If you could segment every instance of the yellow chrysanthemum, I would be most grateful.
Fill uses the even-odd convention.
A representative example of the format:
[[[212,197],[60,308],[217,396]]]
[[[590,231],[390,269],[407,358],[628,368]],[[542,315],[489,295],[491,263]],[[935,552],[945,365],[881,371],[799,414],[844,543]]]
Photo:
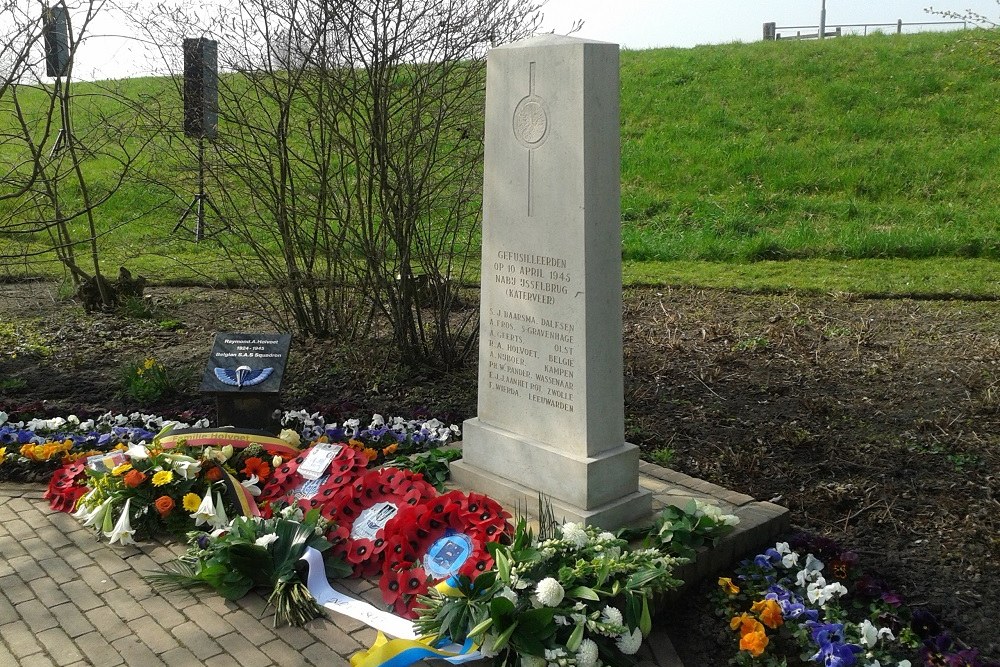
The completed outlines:
[[[2,463],[6,456],[6,447],[0,447],[0,463]]]
[[[168,470],[163,470],[154,474],[152,478],[152,484],[155,486],[162,486],[170,483],[173,479],[173,472]]]
[[[189,512],[196,512],[200,506],[202,500],[196,493],[186,493],[182,499],[182,505],[185,510]]]
[[[129,463],[124,463],[119,465],[112,469],[111,474],[117,476],[119,476],[127,472],[132,469],[132,465]]]

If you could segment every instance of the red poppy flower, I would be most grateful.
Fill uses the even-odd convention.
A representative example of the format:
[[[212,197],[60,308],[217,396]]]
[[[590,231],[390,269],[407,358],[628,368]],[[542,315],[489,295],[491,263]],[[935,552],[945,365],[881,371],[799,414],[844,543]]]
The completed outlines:
[[[401,597],[402,593],[400,583],[396,572],[385,570],[380,577],[379,585],[383,599],[388,605],[395,605],[396,601]]]

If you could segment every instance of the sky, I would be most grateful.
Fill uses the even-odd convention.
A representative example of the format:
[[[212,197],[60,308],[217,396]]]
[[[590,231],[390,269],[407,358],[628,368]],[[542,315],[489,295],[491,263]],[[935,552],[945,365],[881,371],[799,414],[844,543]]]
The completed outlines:
[[[543,28],[565,34],[577,19],[584,20],[584,27],[575,36],[617,43],[624,48],[686,47],[738,41],[749,42],[761,40],[763,23],[773,21],[779,26],[818,25],[823,0],[549,0],[543,10],[545,16]],[[946,20],[925,11],[931,3],[938,10],[962,11],[970,9],[1000,22],[1000,0],[891,0],[825,0],[828,27],[839,24],[894,23],[899,19],[909,23]],[[86,80],[116,78],[152,73],[149,61],[139,43],[102,35],[118,35],[129,32],[124,22],[107,12],[94,24],[94,35],[78,53],[74,76]],[[922,29],[941,29],[925,25]],[[918,28],[907,26],[907,32]]]

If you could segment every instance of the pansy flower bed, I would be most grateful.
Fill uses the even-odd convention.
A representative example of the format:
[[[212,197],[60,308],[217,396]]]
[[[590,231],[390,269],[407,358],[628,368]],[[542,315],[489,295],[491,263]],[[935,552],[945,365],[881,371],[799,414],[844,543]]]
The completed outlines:
[[[717,603],[732,632],[736,654],[731,663],[746,666],[767,666],[824,665],[830,667],[917,667],[998,667],[996,662],[981,660],[977,651],[963,645],[941,628],[929,611],[908,609],[901,596],[861,569],[858,556],[829,539],[802,534],[777,544],[740,565],[733,576],[718,579]]]

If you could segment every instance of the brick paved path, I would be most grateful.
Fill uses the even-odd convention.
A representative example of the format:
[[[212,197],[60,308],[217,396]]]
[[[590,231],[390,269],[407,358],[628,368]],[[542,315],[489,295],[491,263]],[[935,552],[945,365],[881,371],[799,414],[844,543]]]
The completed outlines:
[[[301,628],[285,627],[274,630],[263,598],[253,592],[235,603],[209,592],[159,594],[141,577],[144,572],[155,570],[184,551],[184,545],[176,542],[157,542],[125,547],[107,545],[70,515],[49,510],[41,485],[4,484],[0,484],[0,667],[137,665],[142,667],[202,665],[256,667],[314,665],[333,666],[348,665],[350,655],[374,642],[376,632],[361,622],[332,612],[327,619],[318,619]],[[681,667],[663,628],[655,628],[640,653],[640,667]],[[382,607],[377,585],[369,580],[338,580],[335,587]],[[478,661],[473,665],[488,665],[490,661]]]

